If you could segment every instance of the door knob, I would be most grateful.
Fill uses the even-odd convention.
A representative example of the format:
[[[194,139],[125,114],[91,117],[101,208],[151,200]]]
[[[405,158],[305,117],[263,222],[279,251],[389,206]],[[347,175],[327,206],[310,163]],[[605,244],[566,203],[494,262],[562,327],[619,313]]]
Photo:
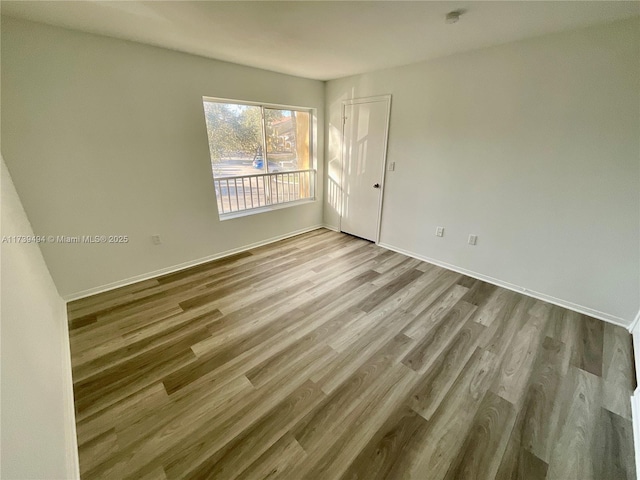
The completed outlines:
[[[380,188],[380,184],[378,183],[377,183],[372,186],[375,188]]]

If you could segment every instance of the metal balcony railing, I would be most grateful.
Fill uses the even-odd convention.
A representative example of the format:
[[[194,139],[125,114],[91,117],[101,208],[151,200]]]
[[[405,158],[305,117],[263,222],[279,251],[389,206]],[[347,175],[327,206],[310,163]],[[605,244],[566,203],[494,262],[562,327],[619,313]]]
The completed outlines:
[[[308,169],[282,172],[218,178],[214,179],[218,210],[221,215],[307,199],[313,199],[315,195],[315,170]]]

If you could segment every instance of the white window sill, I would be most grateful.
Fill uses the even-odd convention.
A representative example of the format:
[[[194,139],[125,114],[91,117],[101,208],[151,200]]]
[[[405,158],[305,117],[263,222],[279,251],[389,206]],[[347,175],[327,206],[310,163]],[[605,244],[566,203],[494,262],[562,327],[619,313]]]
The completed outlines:
[[[223,214],[219,214],[219,220],[223,221],[259,214],[291,207],[313,203],[316,201],[316,197],[307,199],[299,200],[272,205],[237,211]]]

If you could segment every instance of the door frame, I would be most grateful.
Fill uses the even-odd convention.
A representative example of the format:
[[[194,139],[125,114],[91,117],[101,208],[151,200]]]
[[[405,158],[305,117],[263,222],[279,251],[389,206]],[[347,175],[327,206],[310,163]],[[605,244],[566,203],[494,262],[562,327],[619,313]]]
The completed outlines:
[[[341,232],[345,198],[344,192],[345,190],[345,156],[346,152],[345,133],[346,119],[345,112],[348,105],[379,102],[387,102],[385,125],[385,136],[384,140],[381,179],[380,196],[379,198],[374,243],[378,244],[380,239],[381,221],[385,184],[389,131],[390,122],[391,102],[392,95],[389,94],[374,96],[350,99],[341,101],[341,118],[342,122],[341,137],[341,176],[340,187],[342,192],[341,209],[339,221],[339,229]]]

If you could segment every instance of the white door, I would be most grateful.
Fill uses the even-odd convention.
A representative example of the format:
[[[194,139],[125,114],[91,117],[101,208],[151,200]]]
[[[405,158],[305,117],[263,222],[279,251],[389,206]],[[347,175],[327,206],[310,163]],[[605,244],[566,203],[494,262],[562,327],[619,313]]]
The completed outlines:
[[[379,223],[382,204],[390,104],[390,95],[366,99],[357,99],[345,102],[343,106],[344,121],[343,136],[343,204],[341,220],[341,231],[375,242],[378,242]]]

